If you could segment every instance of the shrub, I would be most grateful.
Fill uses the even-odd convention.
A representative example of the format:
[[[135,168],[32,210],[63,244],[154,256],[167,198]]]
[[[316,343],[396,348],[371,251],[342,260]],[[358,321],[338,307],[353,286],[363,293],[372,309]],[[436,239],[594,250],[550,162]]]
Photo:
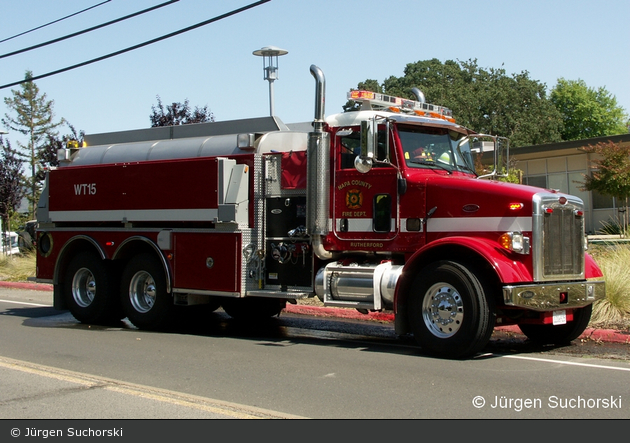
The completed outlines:
[[[630,318],[630,246],[624,245],[608,245],[607,247],[601,248],[597,248],[593,254],[596,261],[603,273],[606,284],[606,298],[598,301],[594,304],[591,324],[615,324],[622,323]]]
[[[9,256],[0,254],[0,279],[7,281],[15,281],[13,282],[26,281],[30,277],[34,277],[36,272],[35,255],[36,254],[31,253],[23,255]]]

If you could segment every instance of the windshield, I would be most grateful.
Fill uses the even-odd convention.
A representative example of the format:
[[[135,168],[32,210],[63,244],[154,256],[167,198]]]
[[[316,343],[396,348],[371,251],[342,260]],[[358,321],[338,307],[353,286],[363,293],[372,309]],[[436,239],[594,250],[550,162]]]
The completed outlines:
[[[402,145],[406,165],[411,168],[440,168],[449,171],[459,171],[475,174],[474,164],[468,140],[460,145],[459,141],[465,136],[461,133],[442,128],[406,126],[398,126],[398,133]]]

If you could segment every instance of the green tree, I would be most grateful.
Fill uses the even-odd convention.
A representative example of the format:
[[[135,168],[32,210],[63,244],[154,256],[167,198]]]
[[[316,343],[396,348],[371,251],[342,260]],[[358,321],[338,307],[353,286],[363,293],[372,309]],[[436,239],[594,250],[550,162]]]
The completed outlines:
[[[31,215],[35,217],[35,209],[41,190],[41,182],[37,179],[40,166],[38,160],[38,154],[48,134],[55,134],[55,130],[63,121],[54,122],[53,100],[48,100],[46,94],[42,94],[36,84],[32,80],[32,71],[26,71],[25,82],[21,84],[21,90],[11,90],[13,96],[3,99],[8,108],[14,112],[14,116],[6,114],[2,121],[3,125],[7,128],[25,135],[28,140],[26,144],[18,142],[20,155],[27,160],[30,165],[30,176],[27,180],[30,191],[28,197],[31,208]]]
[[[209,110],[207,105],[201,108],[197,107],[192,110],[187,99],[182,103],[175,102],[165,107],[162,103],[158,94],[157,99],[157,106],[151,105],[152,112],[150,116],[151,127],[181,125],[195,123],[214,122],[215,118],[212,112]]]
[[[568,80],[560,78],[550,94],[550,98],[562,116],[564,127],[562,134],[563,140],[576,140],[595,137],[622,134],[627,133],[628,116],[622,107],[618,105],[615,97],[603,87],[597,89],[588,87],[583,80]]]
[[[515,147],[560,141],[562,124],[561,115],[547,97],[545,85],[530,78],[527,70],[518,74],[507,75],[504,69],[486,69],[479,67],[476,60],[470,60],[465,62],[449,60],[443,63],[436,59],[409,63],[405,68],[403,77],[388,77],[381,86],[373,80],[367,80],[362,84],[372,88],[379,87],[381,92],[391,95],[415,99],[411,91],[413,87],[417,87],[424,93],[427,102],[444,106],[452,110],[458,123],[479,132],[506,137],[510,140],[510,146]]]
[[[19,156],[16,151],[12,149],[9,141],[4,139],[0,135],[0,218],[2,221],[2,238],[5,238],[5,233],[10,230],[10,220],[19,206],[24,194],[24,188],[22,185],[22,173],[23,161]]]
[[[583,190],[595,190],[602,194],[612,196],[618,199],[621,204],[625,206],[619,225],[624,236],[627,235],[628,223],[628,200],[630,197],[630,146],[623,146],[619,143],[609,141],[605,143],[598,143],[584,148],[586,152],[595,155],[591,162],[593,169],[592,175],[585,176],[585,180],[581,183]]]

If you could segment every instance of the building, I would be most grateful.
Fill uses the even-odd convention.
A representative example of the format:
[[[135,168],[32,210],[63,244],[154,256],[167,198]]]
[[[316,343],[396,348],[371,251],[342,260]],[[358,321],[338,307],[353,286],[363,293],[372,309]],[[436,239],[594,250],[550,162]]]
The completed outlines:
[[[534,186],[557,190],[577,196],[585,202],[585,228],[588,234],[594,234],[602,227],[602,223],[618,218],[620,211],[624,210],[624,202],[618,202],[615,198],[603,195],[593,191],[584,191],[580,189],[585,177],[592,169],[593,154],[585,153],[584,148],[601,142],[605,143],[609,141],[626,146],[630,145],[630,133],[619,135],[602,137],[540,145],[515,148],[511,149],[510,156],[514,167],[523,171],[523,183]]]

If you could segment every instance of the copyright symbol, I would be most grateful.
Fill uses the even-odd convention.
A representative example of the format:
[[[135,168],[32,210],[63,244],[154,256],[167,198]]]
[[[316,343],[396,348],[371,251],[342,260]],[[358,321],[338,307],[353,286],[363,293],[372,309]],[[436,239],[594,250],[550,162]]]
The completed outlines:
[[[20,430],[17,428],[13,428],[12,430],[11,428],[11,433],[12,437],[19,437],[20,435]]]
[[[477,396],[473,398],[472,403],[475,408],[483,408],[485,405],[485,399],[481,396]]]

